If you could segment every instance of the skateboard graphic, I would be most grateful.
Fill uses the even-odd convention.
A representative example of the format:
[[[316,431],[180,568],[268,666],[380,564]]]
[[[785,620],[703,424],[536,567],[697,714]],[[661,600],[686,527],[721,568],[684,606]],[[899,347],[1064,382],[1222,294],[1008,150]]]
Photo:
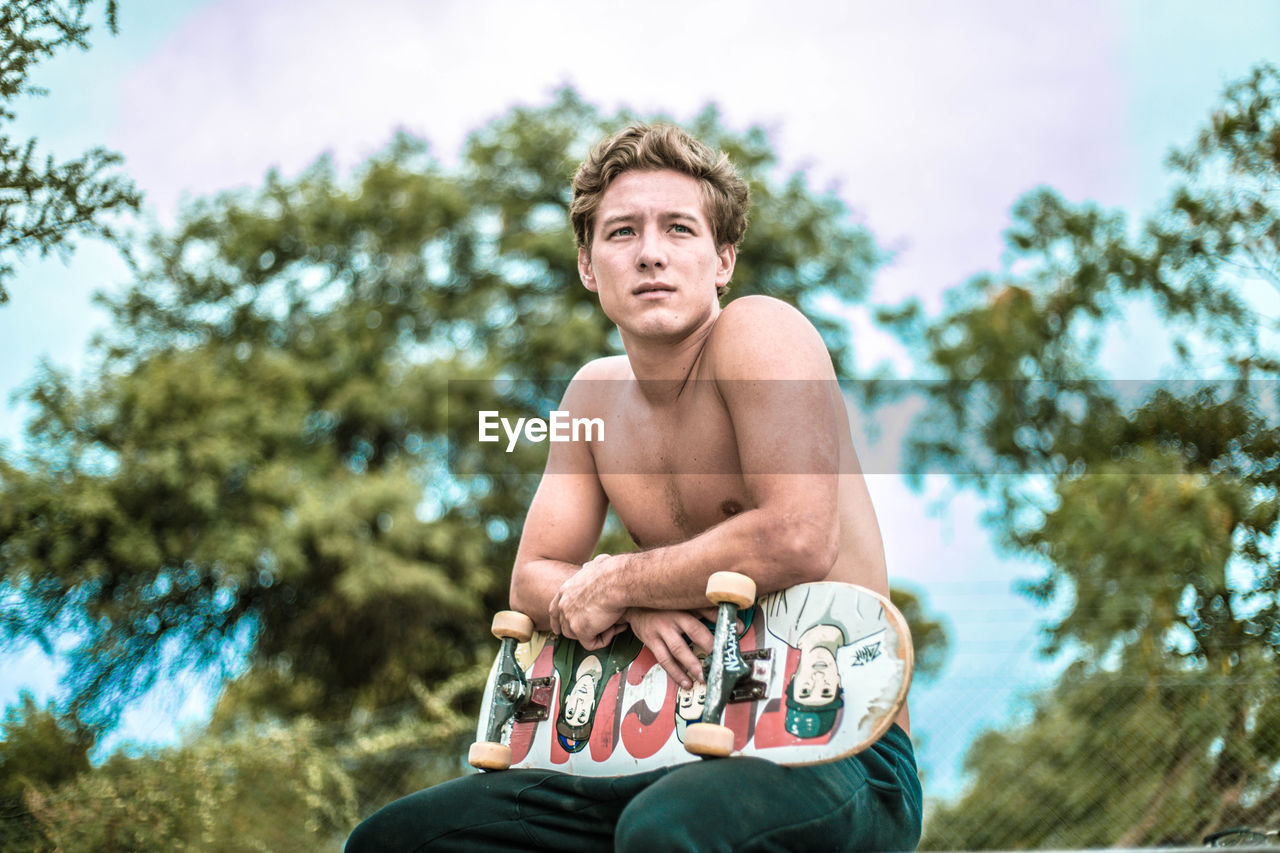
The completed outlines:
[[[905,702],[913,667],[913,651],[906,619],[884,596],[855,585],[832,582],[803,584],[755,599],[755,584],[743,575],[719,571],[708,580],[708,597],[718,608],[714,647],[704,662],[705,682],[684,691],[630,631],[623,631],[602,649],[588,650],[576,642],[534,629],[530,618],[508,610],[495,615],[492,632],[503,642],[484,691],[477,735],[467,760],[479,769],[541,768],[597,777],[637,773],[707,757],[753,756],[792,766],[835,761],[866,749],[887,731]]]

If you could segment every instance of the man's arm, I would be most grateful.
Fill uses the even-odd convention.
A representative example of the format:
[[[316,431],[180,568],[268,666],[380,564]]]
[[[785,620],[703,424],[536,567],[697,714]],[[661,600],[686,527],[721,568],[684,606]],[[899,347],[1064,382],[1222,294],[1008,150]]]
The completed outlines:
[[[596,561],[564,579],[550,606],[551,624],[567,636],[593,636],[619,620],[627,607],[686,609],[705,606],[705,581],[712,572],[728,569],[752,576],[761,594],[827,576],[836,559],[838,544],[837,496],[843,404],[829,356],[815,328],[798,312],[778,300],[747,296],[730,304],[720,316],[707,346],[708,372],[715,380],[731,420],[744,479],[754,506],[679,544]]]
[[[539,630],[551,629],[550,604],[562,584],[590,559],[599,540],[608,506],[589,448],[583,442],[551,442],[545,471],[526,516],[513,570],[510,594],[511,607],[531,617]],[[570,384],[560,405],[561,410],[577,413],[591,411],[590,380],[603,376],[602,362],[592,362],[582,369]]]

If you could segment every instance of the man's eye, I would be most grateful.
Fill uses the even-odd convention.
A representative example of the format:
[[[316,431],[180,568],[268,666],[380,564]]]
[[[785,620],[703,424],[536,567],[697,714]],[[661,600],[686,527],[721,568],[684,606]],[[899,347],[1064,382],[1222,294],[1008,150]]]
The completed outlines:
[[[633,229],[629,226],[625,226],[615,230],[611,236],[629,236],[633,233]]]
[[[682,224],[677,223],[672,226],[673,230],[675,230],[679,233],[692,233],[691,229],[687,226]]]

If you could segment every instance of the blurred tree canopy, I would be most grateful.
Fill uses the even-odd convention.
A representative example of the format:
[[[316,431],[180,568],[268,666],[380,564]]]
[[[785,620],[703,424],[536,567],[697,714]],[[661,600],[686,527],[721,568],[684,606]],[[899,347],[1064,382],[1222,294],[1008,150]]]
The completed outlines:
[[[420,713],[424,694],[492,659],[489,613],[505,606],[514,549],[545,450],[521,446],[502,470],[479,470],[449,454],[449,410],[546,413],[544,379],[565,380],[589,358],[620,350],[615,332],[579,279],[567,214],[570,175],[592,142],[636,117],[602,114],[566,88],[545,106],[513,109],[470,135],[457,168],[441,165],[423,140],[403,134],[345,178],[324,158],[292,180],[270,173],[261,188],[192,201],[171,232],[152,234],[127,250],[133,283],[102,300],[115,319],[96,346],[98,365],[79,381],[45,367],[27,389],[34,411],[25,458],[1,460],[0,550],[6,606],[0,625],[6,639],[78,638],[67,680],[75,718],[95,732],[111,726],[126,703],[166,675],[185,668],[248,666],[224,694],[215,722],[229,732],[238,720],[267,717],[338,722],[363,714]],[[685,126],[699,138],[728,152],[750,183],[756,206],[734,277],[733,293],[766,293],[799,306],[818,325],[840,367],[850,364],[850,346],[841,317],[821,307],[861,301],[881,253],[836,197],[813,192],[799,174],[784,176],[762,128],[732,133],[709,107]],[[946,637],[909,595],[924,641],[921,660],[937,662]],[[609,549],[629,547],[616,524],[607,531]],[[458,701],[475,702],[479,682],[468,682]]]
[[[1193,144],[1169,157],[1177,180],[1173,193],[1139,230],[1091,204],[1072,205],[1048,189],[1020,200],[1008,238],[1009,273],[979,277],[957,292],[941,316],[927,322],[916,305],[891,315],[943,381],[929,387],[930,405],[910,441],[915,467],[952,472],[995,500],[989,523],[1009,548],[1040,557],[1048,571],[1026,591],[1055,607],[1044,649],[1070,662],[1055,690],[1038,698],[1030,721],[1009,731],[988,733],[968,753],[972,786],[961,800],[934,814],[924,840],[933,850],[1197,843],[1206,832],[1228,825],[1272,825],[1280,812],[1280,710],[1273,698],[1280,679],[1280,573],[1274,544],[1280,515],[1280,421],[1277,417],[1275,319],[1257,308],[1265,294],[1280,288],[1280,71],[1265,65],[1230,87]],[[1141,311],[1154,312],[1169,338],[1148,344],[1167,349],[1176,380],[1146,383],[1110,380],[1098,375],[1100,352]]]
[[[76,234],[97,234],[110,237],[113,231],[107,221],[111,214],[137,209],[141,198],[131,182],[118,171],[122,157],[103,148],[95,148],[74,159],[59,162],[51,155],[39,156],[36,139],[13,140],[4,128],[15,119],[15,103],[24,96],[46,94],[29,82],[33,69],[42,61],[71,45],[87,50],[90,28],[85,13],[95,0],[16,0],[0,4],[0,305],[9,300],[5,284],[14,274],[13,260],[37,248],[42,256],[56,251],[64,255],[70,251],[70,241]],[[106,0],[105,13],[107,26],[114,35],[117,24],[117,0]]]
[[[70,724],[52,702],[40,709],[30,693],[23,693],[16,704],[7,709],[0,727],[0,851],[29,851],[38,849],[44,837],[37,818],[28,806],[28,792],[37,788],[49,789],[71,782],[90,769],[89,752],[94,743],[91,734]]]
[[[341,756],[332,751],[312,723],[302,722],[287,728],[273,727],[219,739],[208,738],[142,755],[115,754],[101,766],[59,787],[36,785],[28,789],[27,800],[40,834],[36,843],[6,848],[14,850],[58,850],[66,853],[189,849],[233,853],[240,851],[303,851],[338,848],[357,817],[351,778],[342,767]]]

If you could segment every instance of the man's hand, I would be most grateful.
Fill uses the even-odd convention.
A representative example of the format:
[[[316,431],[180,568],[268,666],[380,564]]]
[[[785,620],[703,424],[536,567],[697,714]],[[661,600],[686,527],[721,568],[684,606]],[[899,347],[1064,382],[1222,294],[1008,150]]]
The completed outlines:
[[[563,583],[549,604],[549,617],[552,631],[569,639],[576,640],[588,649],[602,648],[625,627],[622,608],[612,606],[604,600],[605,576],[612,563],[626,558],[601,554],[586,564]]]
[[[691,645],[707,655],[714,644],[714,635],[695,613],[683,611],[653,610],[632,607],[625,615],[633,633],[651,650],[658,662],[673,680],[686,689],[692,688],[694,682],[703,680],[702,664]]]

